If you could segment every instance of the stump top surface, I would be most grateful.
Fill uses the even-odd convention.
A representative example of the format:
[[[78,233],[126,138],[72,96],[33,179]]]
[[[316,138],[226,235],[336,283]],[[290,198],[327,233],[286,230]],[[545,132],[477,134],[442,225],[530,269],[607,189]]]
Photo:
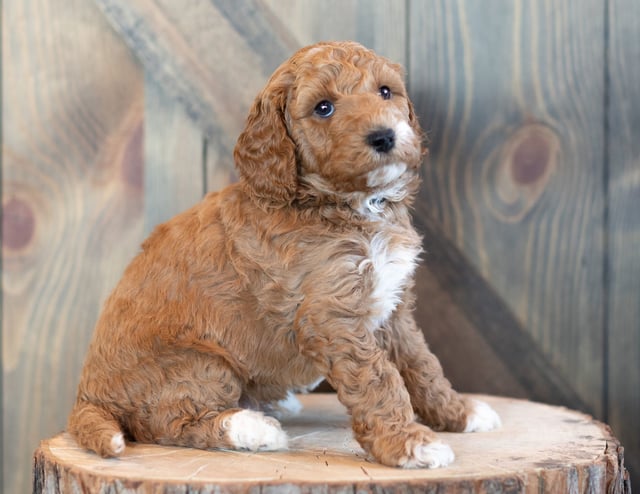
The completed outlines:
[[[186,485],[258,485],[305,484],[412,483],[423,480],[443,481],[447,479],[470,480],[501,478],[516,475],[534,475],[541,470],[580,469],[581,465],[596,466],[605,453],[612,437],[608,427],[583,414],[562,408],[520,400],[485,396],[478,397],[489,403],[501,416],[504,426],[492,432],[464,434],[442,433],[438,436],[451,446],[456,455],[455,463],[444,469],[404,470],[382,466],[369,459],[353,438],[345,410],[333,394],[300,395],[304,410],[299,416],[281,420],[290,438],[289,450],[285,452],[257,453],[230,451],[215,451],[130,443],[123,456],[117,459],[103,459],[78,447],[66,432],[44,441],[37,452],[64,469],[72,469],[83,477],[92,476],[118,479],[125,482],[146,482]]]

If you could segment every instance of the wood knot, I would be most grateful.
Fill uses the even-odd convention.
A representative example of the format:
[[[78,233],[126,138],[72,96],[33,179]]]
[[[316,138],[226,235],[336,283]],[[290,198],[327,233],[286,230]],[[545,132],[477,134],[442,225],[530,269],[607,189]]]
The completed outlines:
[[[500,151],[497,162],[492,159],[487,176],[489,183],[485,190],[489,192],[488,203],[494,215],[502,221],[513,223],[521,221],[531,209],[535,206],[547,185],[550,177],[557,166],[560,147],[560,140],[557,134],[550,128],[541,124],[527,124],[517,130],[504,145]]]
[[[20,251],[29,246],[34,236],[36,223],[34,211],[29,203],[21,198],[13,196],[8,199],[3,205],[2,226],[2,239],[3,249],[7,249],[13,251]]]
[[[511,163],[511,171],[514,182],[520,185],[529,185],[534,184],[540,180],[544,175],[550,164],[550,142],[539,132],[532,132],[524,137],[517,145],[513,152]]]

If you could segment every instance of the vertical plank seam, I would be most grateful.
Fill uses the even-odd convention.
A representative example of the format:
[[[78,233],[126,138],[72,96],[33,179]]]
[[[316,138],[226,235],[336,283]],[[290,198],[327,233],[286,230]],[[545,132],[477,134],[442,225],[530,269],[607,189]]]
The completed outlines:
[[[602,328],[603,336],[603,366],[602,405],[603,421],[608,423],[609,415],[609,384],[610,370],[609,337],[610,309],[610,189],[610,172],[609,168],[610,148],[610,46],[610,0],[603,0],[603,7],[604,26],[603,31],[603,154],[602,158],[603,216],[602,222],[603,262],[602,270],[603,294]]]

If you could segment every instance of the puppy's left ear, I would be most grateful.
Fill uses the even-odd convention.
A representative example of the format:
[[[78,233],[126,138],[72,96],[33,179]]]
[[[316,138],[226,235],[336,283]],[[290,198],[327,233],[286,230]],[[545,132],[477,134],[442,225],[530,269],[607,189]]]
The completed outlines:
[[[246,126],[237,141],[234,151],[234,159],[240,175],[251,194],[273,203],[287,203],[294,199],[297,186],[297,171],[295,149],[295,143],[288,134],[285,117],[288,93],[291,85],[291,75],[283,70],[276,72],[256,99],[249,113]]]

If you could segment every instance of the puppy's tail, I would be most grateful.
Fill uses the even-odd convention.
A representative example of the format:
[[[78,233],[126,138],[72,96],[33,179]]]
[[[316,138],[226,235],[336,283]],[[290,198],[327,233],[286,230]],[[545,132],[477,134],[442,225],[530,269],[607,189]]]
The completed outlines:
[[[125,444],[124,435],[117,421],[111,413],[105,409],[85,401],[78,400],[75,405],[68,420],[68,430],[76,439],[79,445],[85,448],[93,451],[103,457],[116,457],[121,455],[125,449]]]

